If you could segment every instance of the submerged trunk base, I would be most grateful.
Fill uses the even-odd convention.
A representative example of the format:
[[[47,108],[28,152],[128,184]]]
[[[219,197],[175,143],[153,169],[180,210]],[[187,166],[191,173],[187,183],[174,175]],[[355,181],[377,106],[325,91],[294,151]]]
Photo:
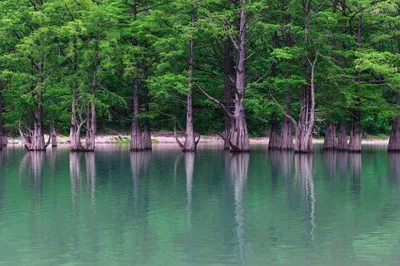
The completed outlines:
[[[327,127],[326,133],[325,135],[323,149],[326,150],[331,150],[335,149],[336,139],[336,126],[335,126],[330,122],[328,122]]]
[[[397,116],[394,121],[389,141],[388,150],[390,152],[400,152],[400,116]]]

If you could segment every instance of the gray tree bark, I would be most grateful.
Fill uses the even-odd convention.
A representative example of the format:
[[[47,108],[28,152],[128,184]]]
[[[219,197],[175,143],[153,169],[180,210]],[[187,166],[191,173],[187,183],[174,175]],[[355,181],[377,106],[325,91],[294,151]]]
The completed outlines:
[[[335,149],[336,143],[336,127],[332,122],[328,122],[327,124],[327,128],[324,140],[324,143],[323,148],[326,150],[331,150]]]
[[[348,149],[348,143],[346,129],[346,125],[344,121],[342,121],[340,125],[339,135],[338,137],[338,141],[336,145],[336,149],[340,151],[347,151]]]
[[[240,14],[239,39],[237,46],[236,79],[236,89],[235,98],[234,113],[231,126],[229,139],[231,148],[231,151],[238,152],[246,152],[250,151],[250,146],[246,119],[245,114],[245,107],[243,101],[245,93],[246,86],[245,79],[245,72],[246,40],[246,29],[247,19],[246,6],[247,2],[246,0],[242,0],[242,4]]]
[[[389,140],[388,151],[393,152],[399,152],[400,150],[400,115],[397,115],[394,120],[393,123],[391,134]],[[396,101],[397,105],[400,105],[400,92],[397,92],[396,97]]]
[[[275,149],[280,149],[281,147],[281,137],[279,133],[278,121],[274,118],[273,117],[271,124],[271,130],[270,134],[269,139],[268,149],[272,150]],[[274,117],[274,114],[273,115]]]
[[[54,117],[52,117],[50,123],[50,134],[52,147],[57,147],[58,143],[57,145],[57,135],[55,130]]]

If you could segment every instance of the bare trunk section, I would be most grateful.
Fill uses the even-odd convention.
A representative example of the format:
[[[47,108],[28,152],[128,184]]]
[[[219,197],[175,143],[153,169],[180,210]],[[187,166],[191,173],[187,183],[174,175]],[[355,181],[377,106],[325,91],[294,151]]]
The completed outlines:
[[[194,41],[190,39],[189,44],[190,51],[189,60],[189,85],[188,83],[189,90],[187,96],[187,100],[186,105],[187,103],[186,114],[186,132],[184,148],[182,150],[186,152],[191,152],[195,151],[196,147],[196,143],[195,139],[193,123],[193,117],[192,100],[193,102],[192,95],[193,76],[194,54]],[[194,21],[194,14],[192,14],[192,24]]]
[[[293,150],[294,146],[293,142],[292,127],[292,123],[289,119],[285,117],[282,125],[281,136],[281,144],[280,149],[283,150]]]
[[[336,143],[336,126],[332,124],[334,123],[328,122],[327,127],[326,133],[325,135],[323,148],[326,150],[331,150],[335,149]]]
[[[362,134],[360,126],[361,114],[360,110],[358,109],[359,101],[360,87],[361,75],[361,71],[357,69],[356,79],[355,77],[356,85],[356,91],[355,89],[356,94],[355,107],[352,113],[353,113],[351,129],[350,134],[350,139],[348,147],[348,151],[351,152],[361,152],[361,148]],[[358,49],[362,48],[362,16],[360,16],[358,20],[357,35],[357,39]]]
[[[22,130],[22,122],[23,116],[22,116],[18,127],[20,135],[25,147],[28,151],[45,151],[50,142],[50,137],[46,144],[44,137],[43,123],[42,125],[43,110],[41,106],[41,104],[38,104],[40,105],[36,107],[34,114],[34,121],[32,127],[28,127],[29,134],[24,134]]]
[[[346,125],[344,121],[342,123],[341,121],[339,133],[338,140],[336,147],[337,150],[342,151],[347,151],[348,149],[348,145],[346,129]]]
[[[400,115],[397,115],[393,122],[393,124],[391,134],[389,140],[388,151],[393,152],[399,152],[400,150]],[[400,105],[400,92],[397,92],[396,97],[396,101],[397,105]]]
[[[245,107],[243,103],[246,88],[245,77],[246,35],[247,14],[246,11],[246,0],[243,0],[242,3],[240,15],[239,38],[239,42],[236,46],[237,50],[236,75],[236,81],[235,106],[232,124],[231,125],[230,135],[229,137],[230,141],[231,151],[238,152],[246,152],[250,151],[249,139],[246,120],[245,115]]]
[[[319,53],[317,49],[313,55],[313,61],[308,54],[305,57],[305,64],[310,64],[310,72],[308,72],[304,64],[304,69],[306,69],[307,83],[302,85],[302,88],[300,118],[298,124],[292,117],[291,119],[296,128],[296,132],[295,151],[299,153],[308,153],[313,151],[312,138],[313,128],[315,120],[315,82],[314,84],[315,76],[315,69]],[[307,0],[304,7],[305,17],[305,42],[310,42],[309,38],[310,32],[309,25],[310,21],[311,5],[311,0]]]
[[[97,128],[97,118],[95,102],[97,88],[98,84],[97,77],[98,66],[99,62],[98,53],[99,37],[96,37],[94,53],[93,68],[93,78],[92,89],[91,94],[92,98],[88,105],[87,112],[86,130],[86,134],[85,151],[95,151],[95,139]]]
[[[148,141],[142,134],[140,126],[140,121],[139,116],[140,112],[139,91],[139,78],[136,76],[133,85],[133,112],[132,129],[131,136],[130,151],[142,151],[146,149],[145,141]],[[137,2],[138,1],[134,0],[133,3],[131,12],[134,20],[135,22],[137,18]],[[138,44],[137,38],[134,36],[132,39],[131,43],[133,47],[137,46]],[[138,67],[138,62],[135,62],[136,67]]]
[[[32,127],[28,127],[28,134],[24,134],[22,130],[22,122],[23,116],[22,116],[18,127],[21,139],[24,143],[25,148],[29,151],[45,151],[50,142],[50,136],[47,144],[44,139],[43,120],[43,102],[42,93],[39,89],[35,97],[36,105],[34,112],[34,116],[33,123]],[[36,69],[40,75],[42,75],[43,71],[43,67],[44,65],[43,60],[36,64],[32,59],[32,64]],[[39,80],[36,86],[40,86],[44,82],[44,78],[41,76]]]
[[[146,150],[151,150],[152,148],[151,132],[150,127],[150,123],[148,118],[145,118],[144,121],[144,129],[142,133],[143,143],[145,151]],[[148,113],[149,111],[149,105],[148,88],[146,87],[144,91],[145,93],[144,102],[145,100],[145,112]]]
[[[358,111],[353,118],[350,134],[350,140],[348,146],[348,151],[351,152],[361,152],[361,148],[362,134],[360,127],[360,115]]]
[[[44,137],[44,133],[42,121],[43,117],[43,110],[41,105],[36,108],[35,112],[35,116],[34,120],[32,133],[31,138],[31,143],[27,146],[28,150],[35,151],[41,151],[45,150],[47,146],[46,145]]]
[[[50,134],[52,147],[57,147],[57,135],[55,130],[54,117],[52,117],[50,123]]]
[[[280,149],[283,150],[287,151],[295,149],[294,148],[293,137],[292,128],[292,124],[291,120],[287,117],[285,115],[283,122],[282,121],[281,138],[281,144]],[[291,113],[290,106],[291,98],[289,90],[291,88],[289,87],[286,93],[285,98],[285,111],[289,116]],[[286,31],[284,38],[284,43],[286,47],[291,47],[293,43],[292,44],[292,39],[291,35],[289,31]],[[291,23],[291,19],[290,14],[286,14],[285,17],[285,24],[287,25]],[[286,9],[288,8],[286,5]]]
[[[0,150],[2,150],[3,146],[5,146],[4,138],[5,132],[3,128],[3,106],[2,87],[2,80],[0,80]]]
[[[189,42],[189,46],[188,73],[189,71],[188,78],[189,82],[188,85],[188,90],[186,104],[186,125],[185,140],[183,145],[176,136],[176,139],[178,144],[183,152],[194,152],[196,149],[198,143],[199,142],[195,140],[195,136],[193,122],[192,92],[193,82],[193,77],[194,55],[194,41],[192,38]],[[191,14],[192,22],[192,26],[194,25],[195,17],[193,10]]]
[[[269,141],[268,148],[270,150],[275,149],[279,149],[281,145],[281,137],[279,131],[278,121],[276,118],[276,112],[272,113],[271,129],[269,137]],[[271,77],[276,78],[277,69],[277,65],[274,61],[271,66]],[[276,49],[278,46],[278,36],[277,32],[275,32],[272,39],[273,44],[273,48]]]
[[[271,123],[271,130],[270,134],[269,139],[268,149],[272,150],[273,149],[280,149],[281,145],[281,137],[279,133],[278,121],[274,118],[273,119]],[[274,113],[273,116],[275,115]]]
[[[78,87],[76,77],[78,64],[77,60],[78,60],[77,36],[74,36],[73,45],[73,49],[74,54],[73,59],[73,72],[75,76],[75,80],[73,82],[72,95],[71,114],[70,137],[70,147],[71,151],[75,152],[82,151],[86,151],[82,144],[81,139],[81,131],[82,127],[86,121],[87,118],[83,120],[82,114],[83,110],[81,109],[78,113],[78,104],[79,104],[78,100],[77,89]]]
[[[312,138],[312,133],[315,117],[315,109],[314,86],[313,82],[314,76],[314,67],[312,67],[312,72],[311,77],[310,86],[306,85],[303,85],[302,92],[302,99],[300,116],[300,120],[296,126],[296,130],[295,151],[299,153],[308,153],[313,151]],[[315,66],[315,64],[312,65]]]
[[[139,83],[137,79],[136,78],[134,82],[133,99],[133,113],[132,128],[131,137],[130,150],[133,151],[140,151],[144,150],[144,146],[142,134],[140,128],[140,121],[138,116],[139,114]]]

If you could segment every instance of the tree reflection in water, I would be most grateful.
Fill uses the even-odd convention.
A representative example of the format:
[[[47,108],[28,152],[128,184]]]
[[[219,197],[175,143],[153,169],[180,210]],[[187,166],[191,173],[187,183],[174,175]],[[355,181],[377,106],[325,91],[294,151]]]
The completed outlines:
[[[388,154],[389,164],[388,173],[388,177],[391,185],[392,184],[393,186],[393,184],[397,186],[399,193],[400,191],[400,153],[396,152],[389,152]]]
[[[146,200],[147,195],[143,195],[143,193],[140,193],[141,184],[143,183],[141,179],[142,179],[148,175],[150,164],[152,157],[152,151],[141,151],[137,152],[130,152],[130,161],[132,174],[133,196],[133,212],[135,218],[141,218],[146,219],[146,210],[147,198]],[[147,186],[143,186],[146,190],[147,190]],[[147,194],[147,192],[144,193]]]
[[[299,183],[302,195],[302,201],[305,207],[305,209],[309,215],[311,228],[310,231],[311,241],[314,241],[314,231],[316,226],[315,219],[316,202],[315,193],[314,183],[312,174],[313,166],[313,154],[295,154],[295,167],[296,175],[298,178]]]
[[[95,152],[88,152],[84,153],[78,152],[70,152],[70,158],[69,156],[70,164],[70,169],[71,191],[71,196],[74,210],[78,200],[77,196],[78,188],[81,192],[83,188],[82,179],[82,175],[81,162],[83,156],[85,158],[86,174],[86,180],[87,190],[93,211],[94,211],[96,196],[96,179],[95,156]]]
[[[19,178],[21,186],[27,181],[28,184],[33,186],[36,196],[37,201],[40,205],[42,200],[43,183],[42,185],[43,179],[43,170],[45,159],[45,152],[41,151],[29,151],[31,152],[26,152],[20,164],[19,169]],[[28,180],[23,180],[26,173],[28,173]]]
[[[229,162],[230,176],[234,186],[235,209],[236,231],[237,236],[238,248],[239,259],[242,265],[245,264],[245,230],[244,226],[245,224],[244,215],[243,196],[247,180],[250,155],[249,153],[231,153]]]
[[[81,167],[80,162],[82,153],[78,152],[70,152],[69,159],[70,173],[71,191],[71,195],[73,210],[74,211],[76,210],[77,198],[77,186],[79,186],[79,188],[82,188],[82,184]]]
[[[330,150],[324,150],[324,158],[325,164],[327,171],[327,173],[329,180],[333,181],[335,179],[336,175],[336,163],[337,155],[336,151]]]
[[[56,174],[56,162],[58,149],[56,147],[52,147],[50,151],[50,153],[47,153],[45,154],[49,154],[49,160],[48,158],[49,164],[50,176],[53,180],[55,178]]]
[[[194,239],[193,241],[192,218],[192,197],[193,181],[194,167],[195,157],[195,153],[191,152],[186,152],[185,155],[185,163],[186,181],[187,203],[187,213],[188,235],[189,257],[189,262],[193,262],[193,245]]]
[[[348,158],[348,152],[338,151],[337,154],[337,160],[338,164],[340,181],[343,183],[346,183],[347,170]]]
[[[351,178],[351,190],[359,199],[361,188],[361,178],[362,162],[362,158],[361,153],[350,153],[348,154],[350,170]]]
[[[90,199],[93,208],[95,206],[96,198],[96,177],[95,158],[95,153],[93,152],[86,152],[85,155],[86,169],[87,187],[89,191]]]

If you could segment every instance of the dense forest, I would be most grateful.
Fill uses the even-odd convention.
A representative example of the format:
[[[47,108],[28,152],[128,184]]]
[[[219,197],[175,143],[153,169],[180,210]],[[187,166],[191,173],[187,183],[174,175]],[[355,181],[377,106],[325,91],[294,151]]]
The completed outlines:
[[[269,148],[312,152],[312,136],[325,136],[324,148],[361,152],[361,139],[366,133],[377,135],[390,134],[389,151],[400,151],[400,72],[400,0],[111,0],[1,0],[0,6],[0,135],[16,134],[20,136],[28,150],[45,150],[49,144],[56,145],[56,133],[69,135],[71,151],[94,151],[96,133],[110,129],[118,132],[131,131],[131,151],[151,149],[151,131],[174,130],[177,142],[183,151],[194,151],[202,134],[216,133],[224,139],[226,149],[233,151],[250,151],[249,136],[270,135]]]

